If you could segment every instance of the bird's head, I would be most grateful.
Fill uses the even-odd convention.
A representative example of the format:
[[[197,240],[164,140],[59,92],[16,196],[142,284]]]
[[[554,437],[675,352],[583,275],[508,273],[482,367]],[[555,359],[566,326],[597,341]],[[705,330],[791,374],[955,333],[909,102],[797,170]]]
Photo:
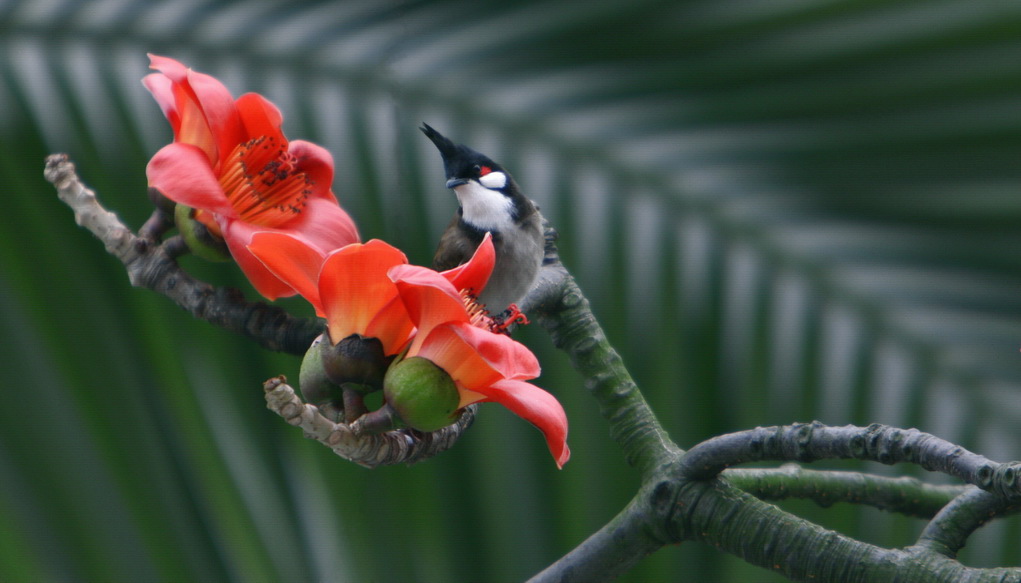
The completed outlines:
[[[477,228],[485,230],[499,231],[510,227],[520,211],[520,206],[527,203],[509,174],[497,163],[488,157],[464,145],[454,143],[427,124],[423,124],[422,131],[437,147],[443,160],[446,178],[446,186],[454,191],[459,200],[463,219]]]

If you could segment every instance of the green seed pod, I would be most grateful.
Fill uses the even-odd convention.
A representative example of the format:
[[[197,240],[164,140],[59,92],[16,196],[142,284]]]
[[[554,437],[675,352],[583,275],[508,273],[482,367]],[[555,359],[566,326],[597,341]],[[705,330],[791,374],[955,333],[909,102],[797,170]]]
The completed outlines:
[[[193,254],[209,261],[219,262],[231,260],[231,256],[225,241],[211,233],[206,226],[194,218],[194,209],[185,205],[177,204],[174,212],[176,225],[185,242]]]
[[[324,335],[320,335],[312,343],[303,358],[299,373],[299,387],[305,402],[318,406],[329,403],[342,400],[342,388],[331,382],[325,371],[323,364],[323,346],[329,346],[329,342],[324,339]]]
[[[435,431],[456,421],[460,396],[453,379],[442,369],[427,359],[420,357],[411,357],[396,363],[389,368],[383,382],[386,401],[408,427],[422,431]]]

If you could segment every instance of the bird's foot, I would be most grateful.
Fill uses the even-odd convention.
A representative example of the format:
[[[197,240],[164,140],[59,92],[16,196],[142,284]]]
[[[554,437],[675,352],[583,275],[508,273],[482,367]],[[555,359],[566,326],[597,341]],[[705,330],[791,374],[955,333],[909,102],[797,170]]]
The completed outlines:
[[[494,332],[509,335],[512,327],[516,325],[526,325],[530,323],[524,313],[522,313],[516,304],[510,304],[507,309],[498,315],[493,317],[490,329]]]

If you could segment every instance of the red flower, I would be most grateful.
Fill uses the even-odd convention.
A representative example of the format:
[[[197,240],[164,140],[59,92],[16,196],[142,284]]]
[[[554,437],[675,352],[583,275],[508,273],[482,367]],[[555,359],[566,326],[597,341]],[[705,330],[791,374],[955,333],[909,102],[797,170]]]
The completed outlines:
[[[396,354],[406,345],[414,328],[392,282],[387,276],[389,268],[408,263],[405,255],[399,250],[380,240],[351,244],[327,253],[294,236],[276,232],[260,232],[253,235],[248,249],[276,277],[295,290],[315,307],[318,316],[326,317],[330,341],[333,345],[353,334],[381,340],[385,356]]]
[[[567,421],[563,408],[551,394],[525,381],[537,377],[540,371],[537,359],[525,346],[504,335],[491,332],[489,320],[472,299],[483,289],[495,265],[495,251],[488,233],[469,263],[441,273],[427,268],[409,265],[401,251],[379,240],[353,244],[327,254],[294,237],[281,233],[261,232],[254,235],[248,248],[271,272],[311,302],[319,315],[327,318],[330,341],[334,344],[353,334],[380,339],[387,357],[408,348],[404,358],[419,356],[428,359],[452,377],[460,396],[459,408],[482,400],[499,402],[540,429],[559,468],[569,460],[570,453],[566,443]]]
[[[237,263],[259,293],[270,299],[291,295],[297,291],[276,277],[246,249],[254,233],[261,231],[285,232],[313,247],[328,251],[360,240],[354,222],[339,205],[331,190],[333,175],[333,157],[322,147],[300,140],[289,142],[281,131],[282,117],[278,109],[261,95],[250,93],[234,100],[225,86],[213,77],[192,71],[173,59],[150,55],[151,67],[159,71],[142,79],[170,122],[174,132],[174,142],[157,152],[147,166],[148,183],[173,201],[195,209],[194,218],[224,240]]]
[[[392,267],[408,264],[405,255],[398,249],[380,240],[352,244],[328,253],[294,236],[277,232],[260,232],[253,235],[248,250],[277,278],[295,290],[315,307],[317,315],[326,318],[331,343],[335,344],[352,334],[381,339],[387,356],[400,352],[406,345],[414,326],[398,294],[398,288],[387,274]],[[495,264],[495,252],[489,235],[469,262],[439,275],[460,289],[482,290]]]
[[[496,401],[542,430],[550,450],[559,468],[569,460],[570,452],[566,443],[567,419],[563,408],[555,398],[544,390],[524,381],[536,378],[540,371],[538,360],[525,346],[504,335],[490,331],[486,322],[479,322],[470,297],[466,298],[465,289],[447,278],[429,269],[410,265],[401,265],[390,269],[390,278],[395,282],[401,298],[417,329],[405,358],[420,357],[428,359],[451,376],[460,394],[460,408],[475,402]]]

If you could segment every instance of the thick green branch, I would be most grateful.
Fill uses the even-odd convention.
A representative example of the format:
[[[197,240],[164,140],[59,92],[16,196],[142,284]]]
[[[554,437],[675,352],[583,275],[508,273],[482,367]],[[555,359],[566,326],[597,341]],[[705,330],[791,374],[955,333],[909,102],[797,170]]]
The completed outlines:
[[[924,548],[886,549],[858,541],[799,518],[731,486],[726,478],[704,481],[681,480],[670,484],[675,493],[674,514],[670,519],[671,529],[682,539],[693,538],[740,557],[750,563],[778,572],[795,581],[832,582],[847,581],[877,583],[998,583],[1021,581],[1021,569],[971,569],[945,556]]]
[[[609,421],[611,436],[622,447],[626,461],[647,476],[657,467],[672,460],[681,450],[671,440],[656,418],[625,366],[619,354],[613,349],[591,310],[588,302],[572,277],[557,259],[552,235],[548,231],[546,264],[541,271],[540,278],[523,304],[547,330],[556,346],[568,354],[574,366],[584,378],[586,387],[597,401],[602,415]]]
[[[722,473],[730,483],[762,500],[779,500],[791,498],[810,499],[824,508],[839,502],[868,505],[882,510],[929,519],[936,515],[946,505],[970,487],[964,486],[926,484],[914,478],[906,477],[893,478],[855,472],[809,470],[795,464],[789,464],[777,469],[731,469]]]
[[[825,505],[838,501],[859,503],[930,518],[962,491],[960,487],[927,485],[909,478],[897,480],[854,473],[762,470],[728,470],[726,479],[711,478],[732,464],[765,459],[809,461],[826,458],[859,458],[891,463],[906,461],[976,481],[1000,492],[1009,491],[1014,475],[1011,465],[996,464],[933,436],[913,430],[901,430],[877,425],[866,428],[828,428],[818,423],[755,430],[714,438],[686,453],[671,442],[654,417],[617,354],[609,344],[576,283],[559,262],[551,238],[539,283],[526,300],[527,309],[546,327],[556,345],[567,352],[611,425],[611,434],[622,447],[627,460],[643,471],[643,490],[614,520],[536,577],[535,581],[605,580],[614,577],[663,544],[700,540],[798,581],[984,582],[1021,580],[1016,569],[970,569],[923,545],[901,550],[884,549],[837,534],[755,498],[734,487],[731,480],[767,499],[801,495]]]
[[[595,583],[612,580],[626,572],[646,556],[659,549],[664,544],[659,538],[652,535],[648,528],[648,508],[653,502],[650,489],[643,487],[627,506],[608,523],[565,556],[530,579],[529,583],[572,583]]]
[[[918,541],[918,545],[954,559],[959,550],[964,547],[967,539],[973,532],[993,518],[1019,510],[1018,504],[974,487],[969,487],[967,491],[958,496],[938,513],[922,532]]]

